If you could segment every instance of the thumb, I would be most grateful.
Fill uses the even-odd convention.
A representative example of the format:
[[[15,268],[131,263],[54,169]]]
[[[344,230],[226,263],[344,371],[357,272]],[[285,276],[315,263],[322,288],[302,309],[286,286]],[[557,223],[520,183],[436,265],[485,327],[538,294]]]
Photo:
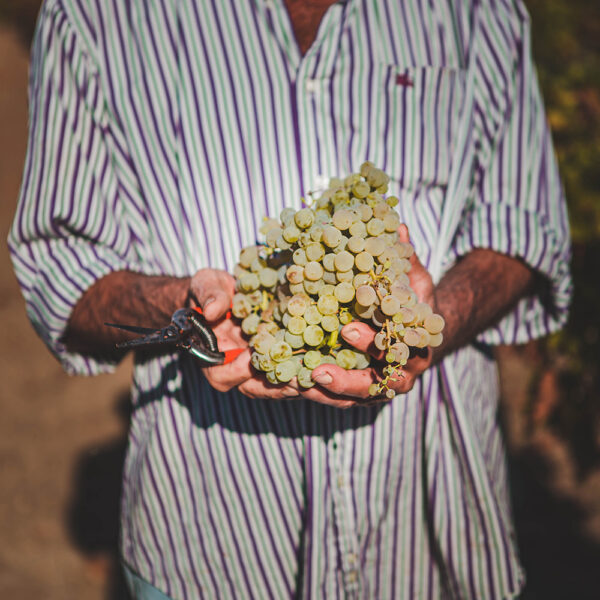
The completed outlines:
[[[233,291],[233,283],[229,281],[230,276],[224,272],[222,273],[218,271],[210,269],[204,269],[197,272],[192,280],[191,289],[192,295],[198,304],[202,309],[204,316],[208,322],[216,321],[223,317],[230,308]]]
[[[403,243],[407,243],[412,245],[409,234],[408,227],[404,224],[400,224],[397,230],[399,241]],[[413,247],[413,251],[408,259],[411,264],[411,268],[419,267],[424,268],[421,263]]]

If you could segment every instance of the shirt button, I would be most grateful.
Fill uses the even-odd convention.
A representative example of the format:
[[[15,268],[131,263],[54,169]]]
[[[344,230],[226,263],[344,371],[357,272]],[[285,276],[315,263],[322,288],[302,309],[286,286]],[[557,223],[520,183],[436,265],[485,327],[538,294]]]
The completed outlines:
[[[349,583],[353,583],[357,581],[358,579],[358,573],[356,570],[352,570],[347,573],[346,577],[346,581]]]
[[[314,79],[307,79],[305,82],[305,91],[311,94],[314,93],[318,90],[318,81]]]
[[[347,557],[348,564],[351,565],[355,565],[357,560],[357,558],[356,554],[352,553],[350,553]]]
[[[345,483],[344,478],[343,476],[339,476],[337,479],[337,484],[338,488],[343,488]]]

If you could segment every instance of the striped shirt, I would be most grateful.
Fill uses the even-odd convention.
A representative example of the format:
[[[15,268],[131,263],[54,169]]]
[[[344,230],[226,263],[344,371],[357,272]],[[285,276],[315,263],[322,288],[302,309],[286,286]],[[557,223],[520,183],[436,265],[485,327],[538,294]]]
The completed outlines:
[[[547,294],[522,300],[512,313],[417,381],[414,389],[383,406],[344,411],[305,401],[252,401],[236,392],[219,393],[210,388],[191,357],[174,355],[135,360],[133,412],[122,499],[122,555],[136,573],[173,598],[508,598],[517,595],[523,584],[508,501],[504,450],[497,419],[498,379],[489,344],[522,342],[555,330],[565,321],[570,294],[568,225],[564,200],[530,55],[528,15],[519,1],[350,0],[333,4],[324,16],[312,47],[301,57],[283,0],[48,0],[43,6],[34,43],[30,87],[30,137],[19,205],[8,242],[33,325],[70,373],[93,374],[113,369],[113,362],[69,352],[59,342],[73,306],[92,283],[115,269],[184,277],[203,267],[232,270],[241,247],[255,243],[264,214],[274,216],[335,175],[351,173],[367,158],[391,175],[390,192],[400,197],[399,211],[422,261],[437,281],[458,258],[478,246],[519,257],[547,278]]]

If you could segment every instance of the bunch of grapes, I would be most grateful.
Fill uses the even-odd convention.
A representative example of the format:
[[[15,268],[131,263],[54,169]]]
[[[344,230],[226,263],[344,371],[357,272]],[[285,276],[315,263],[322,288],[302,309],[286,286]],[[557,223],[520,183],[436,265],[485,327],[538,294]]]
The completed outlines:
[[[243,248],[235,270],[236,286],[232,309],[249,341],[252,351],[251,364],[273,384],[285,383],[296,377],[299,385],[307,389],[314,385],[311,376],[312,370],[324,363],[335,364],[345,369],[365,369],[371,364],[371,356],[351,348],[339,334],[342,327],[354,320],[367,322],[377,330],[373,344],[385,354],[384,378],[369,388],[370,395],[386,394],[390,399],[395,395],[388,383],[400,376],[413,348],[436,347],[442,342],[443,317],[433,312],[428,304],[420,303],[409,284],[410,257],[414,251],[410,244],[401,242],[398,237],[399,216],[393,209],[399,200],[392,196],[385,197],[388,187],[388,176],[368,161],[356,172],[343,179],[332,179],[328,189],[308,206],[299,210],[283,208],[279,220],[267,218],[260,232],[265,235],[265,244]]]

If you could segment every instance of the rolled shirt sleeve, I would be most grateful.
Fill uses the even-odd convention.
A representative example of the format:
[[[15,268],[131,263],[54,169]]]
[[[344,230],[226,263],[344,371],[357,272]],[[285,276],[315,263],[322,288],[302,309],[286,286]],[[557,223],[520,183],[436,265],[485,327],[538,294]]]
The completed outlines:
[[[111,370],[115,366],[112,358],[94,358],[68,352],[61,340],[73,308],[84,292],[97,280],[112,271],[137,268],[136,256],[128,223],[129,217],[119,189],[110,148],[110,121],[97,72],[84,44],[57,3],[47,2],[42,9],[33,48],[30,81],[30,133],[21,191],[15,218],[8,240],[14,267],[26,301],[27,313],[38,333],[69,373],[94,374]]]
[[[570,240],[566,204],[536,76],[531,57],[528,14],[519,2],[511,7],[483,10],[482,34],[479,39],[481,47],[474,49],[477,62],[474,95],[475,164],[472,199],[468,206],[456,237],[454,248],[455,256],[461,256],[476,248],[492,249],[500,253],[519,258],[543,276],[547,285],[538,295],[523,299],[514,310],[497,324],[480,335],[479,341],[489,344],[522,343],[559,329],[566,322],[572,286],[569,269],[570,255]],[[508,14],[499,14],[504,9]]]

